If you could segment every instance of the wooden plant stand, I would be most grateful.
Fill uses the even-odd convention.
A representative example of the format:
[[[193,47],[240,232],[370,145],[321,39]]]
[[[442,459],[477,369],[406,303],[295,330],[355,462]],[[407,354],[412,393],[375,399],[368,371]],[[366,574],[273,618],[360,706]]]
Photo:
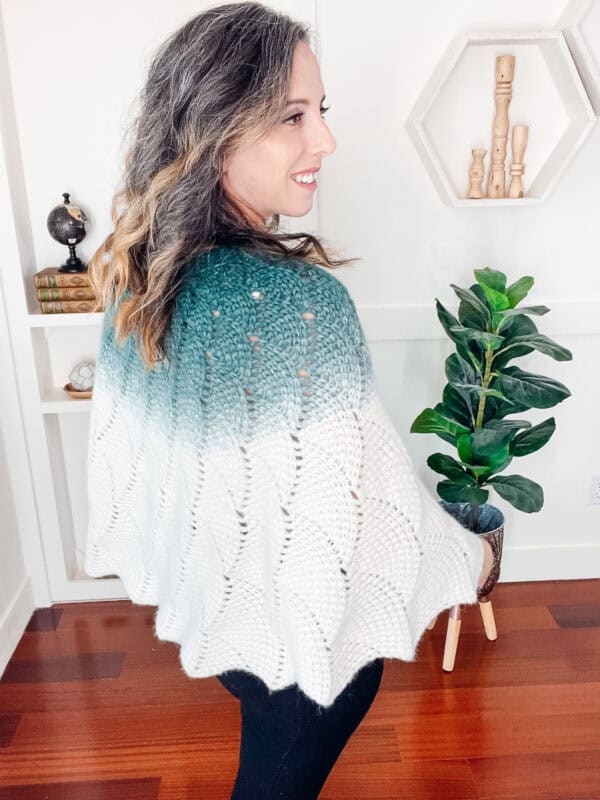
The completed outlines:
[[[444,650],[442,669],[448,672],[453,672],[460,634],[461,624],[461,605],[456,605],[449,610],[446,636]],[[488,640],[495,640],[498,638],[492,603],[489,596],[478,601],[478,604],[482,619],[485,633]],[[438,614],[427,627],[427,630],[432,630],[435,626],[439,615]]]

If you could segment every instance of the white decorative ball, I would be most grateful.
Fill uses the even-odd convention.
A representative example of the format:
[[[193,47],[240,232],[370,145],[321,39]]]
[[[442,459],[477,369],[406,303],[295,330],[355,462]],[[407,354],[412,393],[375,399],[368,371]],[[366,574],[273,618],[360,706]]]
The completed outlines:
[[[88,391],[93,388],[95,372],[95,362],[92,360],[85,360],[76,364],[71,371],[69,376],[70,382],[74,389],[81,391]]]

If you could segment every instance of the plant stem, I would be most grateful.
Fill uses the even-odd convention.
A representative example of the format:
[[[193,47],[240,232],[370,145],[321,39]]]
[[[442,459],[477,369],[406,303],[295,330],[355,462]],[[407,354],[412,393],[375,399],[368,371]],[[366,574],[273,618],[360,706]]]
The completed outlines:
[[[494,356],[493,351],[488,348],[485,355],[485,370],[482,385],[484,389],[488,388],[491,381],[492,364]],[[476,428],[480,428],[483,427],[484,410],[485,407],[486,395],[482,394],[479,399],[478,411],[476,423]]]

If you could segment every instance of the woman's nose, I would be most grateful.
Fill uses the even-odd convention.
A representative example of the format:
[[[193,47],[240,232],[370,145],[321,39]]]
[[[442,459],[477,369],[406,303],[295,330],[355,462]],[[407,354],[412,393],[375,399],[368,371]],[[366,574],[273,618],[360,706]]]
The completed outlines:
[[[323,120],[319,130],[319,134],[315,146],[315,151],[324,154],[330,154],[336,151],[336,141],[332,133],[324,120]]]

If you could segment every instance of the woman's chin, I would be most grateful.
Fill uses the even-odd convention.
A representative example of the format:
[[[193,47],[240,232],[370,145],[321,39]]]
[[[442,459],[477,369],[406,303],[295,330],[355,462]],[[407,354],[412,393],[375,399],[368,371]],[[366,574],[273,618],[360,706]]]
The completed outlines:
[[[311,194],[303,203],[299,203],[289,204],[289,206],[276,212],[281,216],[296,217],[301,217],[310,212],[313,206],[313,200]]]

